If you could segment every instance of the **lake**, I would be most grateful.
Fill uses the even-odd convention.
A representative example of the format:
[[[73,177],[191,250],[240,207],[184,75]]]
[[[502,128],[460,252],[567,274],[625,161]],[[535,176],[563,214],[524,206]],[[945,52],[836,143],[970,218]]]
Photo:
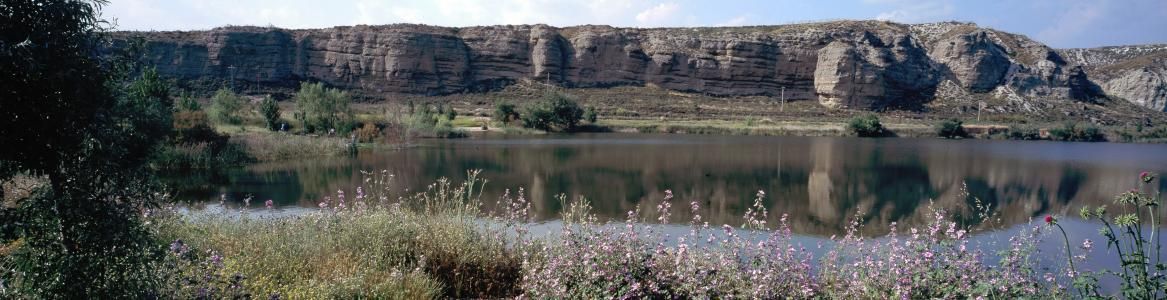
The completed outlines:
[[[867,233],[884,234],[893,221],[902,228],[927,222],[932,207],[945,210],[962,223],[976,226],[984,218],[978,217],[977,203],[988,208],[997,227],[1010,227],[1048,214],[1076,216],[1079,206],[1113,205],[1114,195],[1135,187],[1139,171],[1167,173],[1167,144],[1076,143],[1032,141],[958,140],[895,138],[709,136],[604,133],[566,135],[482,136],[451,140],[419,140],[416,146],[398,150],[363,151],[350,157],[324,158],[260,164],[234,169],[178,174],[167,179],[179,199],[195,210],[219,205],[221,195],[226,195],[228,208],[240,206],[245,195],[254,195],[253,205],[262,206],[263,200],[273,199],[279,212],[292,214],[314,209],[321,198],[342,189],[351,194],[362,181],[361,171],[387,171],[395,175],[395,187],[418,191],[442,177],[463,181],[467,170],[483,170],[480,177],[488,180],[482,199],[488,211],[504,190],[523,188],[538,221],[555,220],[564,206],[555,195],[564,194],[570,199],[587,197],[601,218],[622,220],[628,211],[639,207],[650,216],[669,189],[675,194],[673,221],[688,222],[690,201],[698,201],[703,219],[713,224],[742,224],[742,216],[760,190],[765,192],[764,204],[774,222],[785,212],[795,233],[814,236],[842,234],[848,221],[859,215]]]

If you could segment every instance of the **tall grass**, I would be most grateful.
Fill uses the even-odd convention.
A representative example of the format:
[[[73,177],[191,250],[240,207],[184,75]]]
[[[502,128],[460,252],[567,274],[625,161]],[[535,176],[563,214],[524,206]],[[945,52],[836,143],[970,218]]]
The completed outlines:
[[[1072,270],[1073,260],[1084,260],[1086,254],[1067,254],[1072,269],[1038,265],[1052,256],[1038,251],[1037,245],[1051,230],[1046,224],[1029,224],[993,253],[972,243],[970,226],[961,226],[942,210],[931,210],[927,224],[904,230],[893,225],[887,235],[875,238],[860,235],[862,216],[854,218],[843,237],[831,237],[831,246],[801,244],[783,215],[778,224],[769,224],[764,192],[759,191],[739,224],[712,225],[702,219],[699,201],[677,206],[691,211],[687,227],[670,218],[674,210],[671,190],[657,207],[630,210],[624,222],[601,222],[592,212],[588,200],[559,198],[564,209],[559,230],[532,234],[530,204],[522,189],[501,196],[490,213],[480,211],[483,182],[473,171],[461,185],[442,178],[419,193],[404,194],[392,185],[393,175],[369,172],[361,186],[320,199],[318,211],[297,217],[263,218],[254,212],[265,208],[246,208],[239,214],[205,213],[161,216],[156,223],[161,235],[176,242],[171,251],[172,289],[165,295],[200,295],[299,298],[553,298],[629,298],[946,299],[1062,299],[1085,295],[1071,290],[1085,273]],[[978,206],[981,217],[987,222],[993,215]]]
[[[231,136],[231,143],[242,146],[248,154],[258,161],[274,161],[298,158],[329,156],[343,154],[351,150],[350,142],[347,138],[322,136],[318,137],[277,133],[239,133]]]
[[[283,218],[265,218],[250,216],[246,210],[240,215],[201,213],[184,216],[172,215],[161,219],[158,226],[162,235],[184,246],[217,258],[221,267],[210,272],[230,278],[241,276],[237,286],[248,294],[264,297],[278,296],[287,299],[356,298],[387,298],[410,299],[448,297],[503,297],[516,295],[519,264],[516,256],[505,248],[502,240],[487,235],[492,229],[477,220],[477,196],[472,194],[486,182],[473,177],[459,186],[443,180],[414,195],[395,197],[385,191],[393,177],[371,174],[369,184],[346,195],[343,191],[320,200],[319,211],[302,216]],[[192,289],[188,285],[176,284],[174,290]]]

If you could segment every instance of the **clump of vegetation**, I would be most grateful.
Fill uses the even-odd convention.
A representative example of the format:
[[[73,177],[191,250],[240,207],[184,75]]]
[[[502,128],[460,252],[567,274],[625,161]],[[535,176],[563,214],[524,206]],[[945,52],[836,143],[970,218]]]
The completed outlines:
[[[344,154],[351,150],[350,142],[347,137],[315,137],[302,135],[278,134],[271,134],[251,132],[231,135],[229,141],[230,147],[236,147],[250,159],[258,161],[278,161],[299,158],[331,156]]]
[[[1075,268],[1074,261],[1079,257],[1083,257],[1092,250],[1093,242],[1087,240],[1079,247],[1072,247],[1064,229],[1053,216],[1046,216],[1045,223],[1056,228],[1062,233],[1069,268],[1068,273],[1074,275],[1072,285],[1075,296],[1087,299],[1106,299],[1099,284],[1101,276],[1112,275],[1119,279],[1121,296],[1126,299],[1161,299],[1163,291],[1167,286],[1167,277],[1159,275],[1167,269],[1167,263],[1162,262],[1160,237],[1156,233],[1156,229],[1161,228],[1162,221],[1155,218],[1160,212],[1156,208],[1163,201],[1156,185],[1157,174],[1143,171],[1139,176],[1136,187],[1117,196],[1114,202],[1122,209],[1121,214],[1115,215],[1109,213],[1106,205],[1094,208],[1082,207],[1079,213],[1081,218],[1102,223],[1099,233],[1106,239],[1107,250],[1114,249],[1105,253],[1118,256],[1122,273],[1114,270],[1092,272]],[[1084,254],[1076,257],[1073,253],[1074,248],[1079,248]]]
[[[1037,140],[1041,139],[1040,130],[1036,127],[1028,125],[1011,125],[1008,130],[1007,138],[1015,140]]]
[[[490,214],[479,211],[482,183],[472,171],[467,182],[456,186],[443,178],[421,193],[401,196],[391,188],[391,174],[365,173],[364,185],[320,199],[318,212],[295,218],[253,218],[246,207],[240,216],[161,214],[157,223],[165,239],[174,241],[169,255],[180,257],[176,274],[235,274],[216,281],[169,281],[165,295],[177,295],[206,286],[220,296],[243,294],[294,298],[411,297],[495,298],[504,297],[541,298],[794,298],[835,299],[902,298],[1024,298],[1051,299],[1107,297],[1098,283],[1103,275],[1117,277],[1123,298],[1153,298],[1167,280],[1151,273],[1162,266],[1151,253],[1156,243],[1137,233],[1147,231],[1140,218],[1154,215],[1156,174],[1140,174],[1141,186],[1116,198],[1119,204],[1149,208],[1144,212],[1106,219],[1106,209],[1083,209],[1083,218],[1098,218],[1104,225],[1103,236],[1121,248],[1124,272],[1096,272],[1074,267],[1088,255],[1093,244],[1089,239],[1072,248],[1067,240],[1064,269],[1054,270],[1038,264],[1049,255],[1036,250],[1050,228],[1062,229],[1053,216],[1021,230],[995,255],[973,241],[970,225],[961,225],[943,210],[932,209],[923,225],[902,232],[893,226],[885,237],[871,238],[860,236],[863,216],[856,216],[847,226],[846,233],[820,255],[796,240],[784,215],[771,226],[764,193],[760,190],[738,226],[712,226],[703,221],[698,200],[684,206],[690,216],[688,232],[674,237],[661,230],[663,224],[675,224],[671,190],[651,213],[631,209],[621,226],[598,220],[585,198],[569,202],[561,194],[563,228],[543,235],[531,235],[531,205],[521,190],[501,196]],[[982,224],[994,216],[981,212]]]
[[[99,51],[109,42],[105,23],[98,15],[105,1],[6,1],[0,8],[0,75],[0,89],[4,94],[0,110],[0,182],[25,174],[35,174],[44,181],[32,187],[30,192],[0,206],[0,299],[149,299],[158,288],[157,264],[161,248],[142,219],[143,208],[156,206],[162,194],[145,167],[149,153],[170,132],[172,102],[169,85],[151,69],[140,66],[135,61],[144,44],[139,40],[129,40],[127,47],[108,51]]]
[[[232,91],[224,87],[216,91],[211,98],[211,104],[208,111],[212,121],[222,124],[240,124],[242,121],[241,111],[245,104],[245,99]]]
[[[495,104],[495,108],[494,112],[492,116],[494,120],[504,124],[504,126],[509,125],[515,121],[520,120],[520,116],[516,109],[515,105],[507,101],[500,101]]]
[[[386,172],[366,174],[366,184],[353,190],[342,191],[319,200],[320,211],[296,218],[258,219],[245,215],[241,218],[214,214],[197,214],[188,216],[169,214],[159,219],[160,230],[165,238],[174,241],[168,255],[185,258],[194,253],[208,253],[191,260],[179,274],[200,273],[208,264],[215,268],[211,274],[238,274],[237,289],[255,297],[298,299],[341,298],[500,298],[518,296],[521,265],[518,253],[509,248],[502,228],[493,228],[480,221],[480,192],[484,183],[473,171],[462,185],[443,179],[418,194],[402,195],[392,188],[392,177]],[[196,289],[205,284],[199,276],[195,282],[177,282],[172,289],[179,292]],[[221,287],[215,297],[228,297],[235,291]]]
[[[259,107],[259,111],[265,122],[265,127],[272,131],[279,131],[282,123],[280,117],[279,107],[276,101],[269,95],[264,97]]]
[[[592,106],[587,106],[585,110],[583,115],[583,119],[587,121],[588,123],[595,124],[598,120],[598,114],[596,109]]]
[[[453,119],[457,115],[448,113],[442,105],[436,105],[436,109],[432,108],[428,103],[419,107],[412,107],[413,111],[407,122],[407,127],[411,130],[413,134],[424,136],[442,138],[459,138],[468,136],[465,131],[458,129],[453,126]]]
[[[936,131],[938,136],[944,138],[950,139],[959,138],[963,138],[968,137],[968,133],[964,129],[962,120],[956,119],[947,119],[942,121],[936,125]]]
[[[551,92],[544,96],[541,100],[525,106],[521,117],[524,127],[548,131],[558,130],[570,132],[575,130],[584,113],[575,100],[564,94],[556,92]]]
[[[1092,124],[1083,124],[1075,122],[1066,122],[1063,126],[1050,129],[1049,134],[1051,139],[1061,141],[1073,141],[1092,142],[1105,141],[1105,137],[1100,129]]]
[[[307,132],[322,132],[348,134],[353,128],[353,117],[349,105],[352,97],[346,92],[332,88],[325,88],[322,83],[312,83],[304,82],[294,97],[297,109],[295,116],[301,122],[303,129]]]
[[[1167,125],[1161,125],[1149,128],[1140,125],[1134,128],[1126,127],[1117,129],[1113,132],[1122,142],[1162,142],[1167,141]]]
[[[237,165],[251,161],[251,157],[246,153],[244,148],[229,142],[229,137],[215,131],[209,120],[208,114],[200,109],[200,105],[187,93],[181,97],[174,109],[173,116],[172,131],[165,143],[160,144],[150,155],[150,165],[155,169],[173,170],[194,169],[209,169]]]
[[[880,137],[884,136],[888,133],[881,123],[877,115],[872,113],[868,113],[853,117],[848,121],[847,130],[851,133],[860,137]]]

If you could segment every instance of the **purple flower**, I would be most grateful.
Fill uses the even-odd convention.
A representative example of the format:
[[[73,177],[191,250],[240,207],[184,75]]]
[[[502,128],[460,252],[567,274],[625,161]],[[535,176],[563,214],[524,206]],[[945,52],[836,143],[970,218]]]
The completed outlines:
[[[269,209],[273,208],[273,200],[271,199],[269,199],[264,202],[266,207]]]

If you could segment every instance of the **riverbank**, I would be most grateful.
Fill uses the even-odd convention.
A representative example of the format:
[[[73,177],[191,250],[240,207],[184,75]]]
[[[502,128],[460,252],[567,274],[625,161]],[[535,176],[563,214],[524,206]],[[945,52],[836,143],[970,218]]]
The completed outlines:
[[[973,240],[974,232],[992,224],[991,212],[972,224],[957,224],[945,211],[933,210],[928,221],[917,227],[892,229],[884,236],[873,239],[856,234],[861,222],[852,222],[846,235],[831,238],[833,246],[807,245],[794,238],[784,216],[776,224],[763,221],[770,213],[764,204],[768,197],[759,190],[750,209],[740,221],[721,226],[706,224],[698,213],[689,220],[671,220],[673,212],[700,211],[700,203],[673,203],[671,192],[655,207],[639,207],[628,212],[626,222],[598,222],[588,201],[560,199],[565,208],[560,231],[537,235],[531,234],[530,204],[521,189],[496,201],[499,210],[485,212],[478,192],[484,183],[473,174],[462,185],[441,179],[422,192],[409,194],[394,189],[390,173],[369,173],[360,187],[339,190],[320,201],[318,211],[296,218],[249,217],[248,210],[264,210],[257,198],[238,215],[157,213],[154,221],[161,237],[172,241],[167,255],[177,274],[206,274],[196,280],[174,280],[174,296],[210,293],[216,298],[244,294],[261,297],[302,298],[398,297],[413,298],[494,298],[518,296],[536,298],[787,298],[846,299],[869,298],[1006,298],[1061,299],[1093,295],[1071,287],[1074,277],[1108,275],[1057,263],[1092,255],[1111,255],[1080,248],[1069,249],[1075,258],[1037,251],[1040,240],[1060,238],[1050,232],[1060,216],[1023,227],[997,253]],[[691,233],[666,231],[663,223],[691,223]]]

